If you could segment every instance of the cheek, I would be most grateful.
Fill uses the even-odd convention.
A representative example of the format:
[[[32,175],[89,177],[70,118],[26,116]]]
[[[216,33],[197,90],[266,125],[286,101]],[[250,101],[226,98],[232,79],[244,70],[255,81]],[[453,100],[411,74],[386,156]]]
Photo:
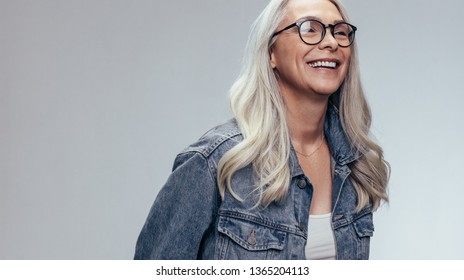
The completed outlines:
[[[349,65],[351,62],[351,49],[349,48],[347,48],[344,53],[345,60],[346,60]]]
[[[291,69],[297,67],[300,60],[303,60],[303,58],[308,51],[305,44],[304,49],[300,45],[300,41],[291,40],[291,38],[285,38],[288,39],[284,42],[280,41],[276,42],[274,46],[271,48],[270,55],[270,61],[271,65],[274,69],[277,68],[277,70]]]
[[[344,53],[345,60],[346,62],[344,67],[344,71],[343,75],[346,76],[346,74],[347,74],[351,64],[351,52],[349,49],[348,51]]]

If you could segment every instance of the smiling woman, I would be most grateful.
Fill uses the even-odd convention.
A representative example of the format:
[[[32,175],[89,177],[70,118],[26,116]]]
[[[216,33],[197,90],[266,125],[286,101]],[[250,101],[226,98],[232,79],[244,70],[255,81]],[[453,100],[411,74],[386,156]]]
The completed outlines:
[[[172,174],[158,195],[138,239],[135,255],[135,259],[368,259],[369,245],[373,230],[372,213],[383,200],[387,200],[386,189],[389,173],[388,163],[383,159],[382,149],[369,138],[371,116],[361,86],[354,38],[357,28],[348,22],[347,15],[338,0],[272,0],[253,24],[241,74],[231,89],[231,105],[235,118],[211,130],[177,156]]]

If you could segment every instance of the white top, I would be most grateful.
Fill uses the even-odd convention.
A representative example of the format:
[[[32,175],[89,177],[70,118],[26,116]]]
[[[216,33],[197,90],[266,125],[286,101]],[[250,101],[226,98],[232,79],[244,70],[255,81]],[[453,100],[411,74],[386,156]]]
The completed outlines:
[[[331,224],[331,212],[326,214],[318,215],[309,215],[308,234],[308,238],[307,243],[305,249],[306,258],[309,260],[334,260],[336,255],[335,241]]]

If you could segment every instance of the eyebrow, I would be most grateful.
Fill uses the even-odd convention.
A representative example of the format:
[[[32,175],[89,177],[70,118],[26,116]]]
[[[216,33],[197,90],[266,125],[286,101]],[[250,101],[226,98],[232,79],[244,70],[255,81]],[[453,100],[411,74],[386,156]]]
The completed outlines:
[[[321,22],[323,22],[321,18],[314,16],[307,16],[303,17],[295,21],[298,22],[304,20],[317,20]],[[338,19],[340,20],[336,20],[332,23],[335,24],[342,22],[346,22],[342,19]]]

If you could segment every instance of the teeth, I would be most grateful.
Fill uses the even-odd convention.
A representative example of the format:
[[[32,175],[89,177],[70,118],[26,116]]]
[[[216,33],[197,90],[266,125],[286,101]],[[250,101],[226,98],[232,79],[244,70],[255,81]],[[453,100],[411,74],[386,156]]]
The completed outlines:
[[[336,62],[320,61],[316,61],[318,62],[310,63],[309,62],[309,66],[314,68],[317,67],[324,67],[335,68],[336,66]]]

